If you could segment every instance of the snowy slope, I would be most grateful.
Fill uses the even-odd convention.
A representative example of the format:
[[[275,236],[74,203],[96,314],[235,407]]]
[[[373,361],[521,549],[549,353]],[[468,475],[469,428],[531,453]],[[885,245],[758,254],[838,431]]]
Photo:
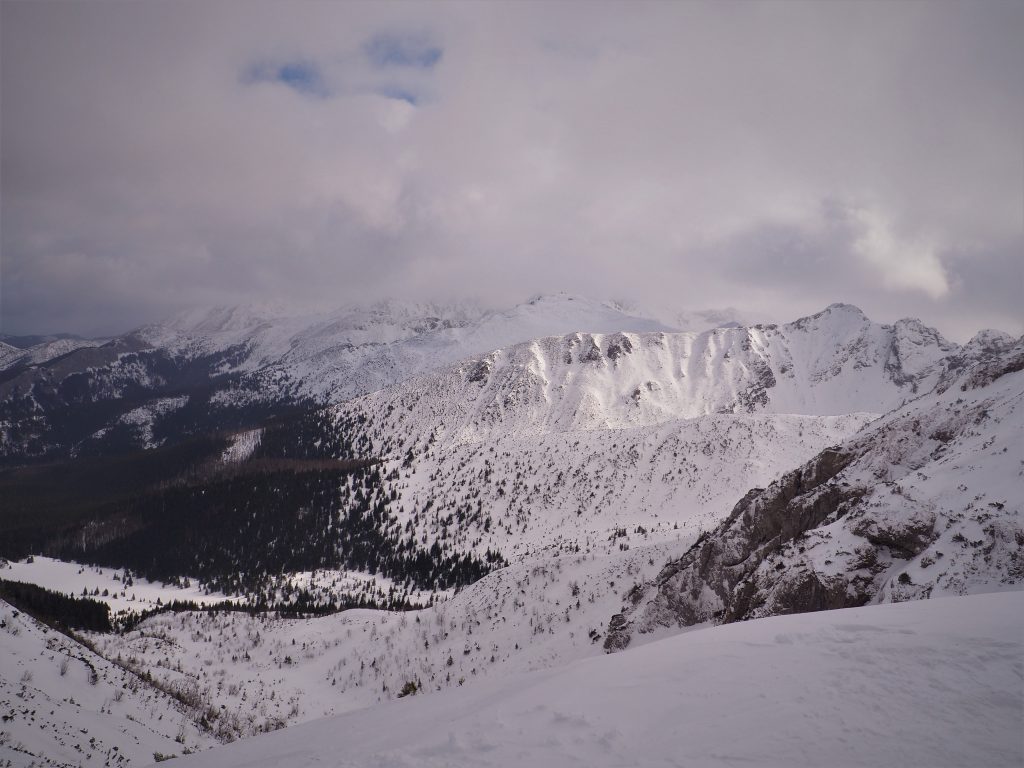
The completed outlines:
[[[505,677],[601,653],[604,627],[631,588],[654,577],[661,563],[684,552],[701,529],[711,528],[752,483],[768,482],[785,469],[855,431],[869,416],[811,417],[722,414],[629,430],[597,430],[492,439],[478,443],[430,446],[409,463],[401,453],[385,461],[381,474],[392,479],[381,498],[425,547],[437,538],[461,552],[498,547],[514,565],[494,573],[430,609],[403,615],[358,610],[310,621],[277,621],[237,614],[215,616],[169,615],[154,617],[126,636],[96,636],[97,645],[107,657],[122,656],[173,685],[184,675],[199,681],[200,693],[225,713],[220,722],[237,735],[251,736],[269,721],[290,723],[391,700],[413,676],[430,689],[460,686],[461,682],[490,676]],[[330,571],[315,577],[330,586]]]
[[[209,606],[225,603],[251,604],[250,596],[227,595],[202,585],[201,581],[186,574],[178,579],[179,584],[151,582],[136,574],[126,578],[124,569],[108,568],[36,555],[24,560],[11,562],[0,560],[0,579],[33,584],[70,597],[87,596],[110,607],[111,619],[116,623],[136,618],[138,614],[155,610],[175,602]],[[276,575],[268,587],[268,593],[282,602],[302,589],[325,602],[345,597],[364,598],[382,604],[393,591],[403,592],[414,606],[427,605],[431,600],[447,597],[450,591],[428,592],[404,589],[383,575],[349,570],[320,569],[315,571],[291,572]]]
[[[106,340],[70,338],[56,338],[43,341],[26,348],[20,348],[0,341],[0,372],[16,365],[37,365],[62,356],[79,349],[96,347],[102,345]]]
[[[1020,727],[1024,713],[1021,679],[1024,654],[1024,593],[956,598],[769,619],[687,633],[625,653],[500,681],[486,681],[467,688],[408,699],[258,737],[183,759],[179,764],[196,768],[342,766],[671,766],[884,766],[1014,766],[1024,761]]]
[[[819,314],[782,327],[722,328],[702,333],[580,333],[544,338],[502,349],[431,374],[410,378],[399,386],[362,398],[350,406],[371,416],[380,429],[396,435],[419,434],[428,429],[456,442],[481,440],[491,434],[529,434],[582,429],[611,429],[651,425],[710,414],[756,412],[835,415],[864,412],[882,413],[933,387],[947,359],[960,349],[916,321],[901,321],[892,326],[874,324],[853,307],[835,305]]]
[[[1024,342],[987,334],[970,343],[931,392],[890,413],[839,446],[827,450],[763,490],[756,489],[742,499],[727,519],[680,560],[671,562],[614,624],[610,647],[623,647],[636,632],[644,633],[661,626],[731,620],[884,601],[1022,588],[1024,579]]]
[[[14,365],[25,357],[26,354],[24,350],[4,342],[0,340],[0,370],[3,370]]]
[[[500,551],[512,564],[433,606],[406,615],[358,610],[304,622],[231,614],[157,615],[126,635],[93,636],[101,653],[170,686],[185,686],[216,713],[216,733],[228,739],[389,701],[410,681],[425,690],[510,685],[523,674],[602,654],[608,620],[627,603],[633,620],[654,604],[664,562],[679,563],[699,535],[715,529],[751,487],[785,487],[790,468],[855,445],[844,481],[865,501],[858,528],[841,521],[832,538],[796,541],[756,573],[780,588],[751,609],[750,616],[800,608],[802,576],[809,568],[839,579],[844,595],[852,575],[867,578],[863,592],[888,600],[991,589],[1001,580],[1014,584],[1018,535],[1020,422],[1012,391],[1022,373],[1004,369],[1012,339],[987,331],[961,349],[914,320],[879,326],[843,304],[787,325],[675,332],[611,306],[564,296],[537,300],[505,313],[393,304],[310,317],[282,316],[278,310],[233,310],[184,316],[138,337],[184,360],[220,360],[218,370],[242,371],[244,384],[218,394],[227,399],[279,387],[339,400],[359,391],[378,390],[332,408],[339,429],[361,431],[388,480],[374,498],[426,549],[433,541],[454,552]],[[942,558],[909,561],[893,548],[924,514],[942,531]],[[327,572],[286,575],[322,590],[388,590],[391,585],[378,575]],[[117,417],[145,434],[162,414],[185,405],[169,398],[134,407]],[[238,461],[261,440],[259,430],[238,431],[223,461]],[[101,575],[36,559],[59,590],[67,580]],[[865,547],[851,536],[867,541],[876,558],[857,571]],[[36,580],[41,572],[22,562],[23,578]],[[642,628],[677,626],[676,615]],[[613,691],[631,690],[621,681],[608,683]]]
[[[188,395],[178,396],[179,397],[157,398],[141,406],[133,409],[123,414],[118,418],[116,423],[131,427],[136,433],[138,441],[143,448],[152,448],[160,443],[154,440],[153,431],[154,423],[158,418],[181,408],[188,402]]]
[[[40,624],[0,600],[0,731],[0,764],[8,766],[138,766],[153,762],[154,754],[181,755],[185,749],[204,749],[216,743],[212,736],[197,729],[193,713],[170,695],[151,687],[134,674],[106,660],[61,633]]]
[[[352,610],[316,619],[296,620],[233,613],[207,614],[182,613],[154,616],[126,635],[92,635],[103,656],[123,658],[130,666],[147,669],[167,686],[194,680],[199,695],[222,713],[216,727],[236,736],[249,736],[262,730],[267,722],[295,723],[369,706],[395,698],[407,682],[416,679],[425,691],[455,688],[486,678],[509,678],[586,657],[601,655],[604,624],[630,587],[654,576],[660,563],[690,545],[694,536],[681,534],[677,541],[641,546],[604,555],[539,556],[494,572],[448,599],[423,610],[403,613]]]
[[[709,416],[628,429],[562,431],[536,435],[492,432],[488,438],[471,442],[443,437],[416,443],[416,430],[374,433],[383,443],[389,434],[395,443],[386,454],[382,473],[393,478],[391,507],[401,524],[412,526],[425,543],[439,538],[459,551],[499,551],[510,561],[540,553],[565,552],[606,553],[633,544],[676,539],[679,532],[711,528],[724,518],[735,502],[751,486],[768,484],[787,468],[848,437],[873,418],[870,414],[829,417],[758,414]],[[443,421],[435,431],[444,433]]]
[[[543,551],[604,551],[629,544],[631,537],[658,542],[683,527],[713,527],[750,487],[765,485],[785,470],[855,433],[876,414],[891,409],[935,383],[947,358],[959,350],[913,320],[887,327],[869,322],[856,308],[838,305],[785,327],[722,328],[703,333],[576,333],[533,340],[410,379],[336,407],[339,429],[362,432],[392,479],[390,510],[425,543],[440,539],[460,551],[497,549],[509,560]]]

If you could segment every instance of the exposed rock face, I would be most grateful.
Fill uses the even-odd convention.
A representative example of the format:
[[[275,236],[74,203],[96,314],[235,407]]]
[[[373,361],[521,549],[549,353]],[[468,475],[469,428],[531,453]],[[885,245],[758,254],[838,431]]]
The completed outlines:
[[[585,334],[582,338],[582,344],[579,358],[580,362],[587,363],[593,363],[602,362],[603,359],[600,347],[595,338],[592,334]]]
[[[738,503],[728,518],[713,533],[699,539],[682,558],[666,565],[652,584],[655,595],[643,605],[644,620],[641,631],[660,625],[690,625],[711,620],[724,622],[742,619],[758,601],[756,585],[751,578],[766,558],[858,497],[856,493],[824,485],[854,460],[855,454],[828,449],[804,466],[786,475],[766,489],[753,489]],[[797,609],[814,610],[827,606],[838,607],[836,596],[810,579],[800,579],[786,599]],[[616,650],[628,646],[630,628],[624,615],[619,614],[620,621],[610,623],[605,643],[605,649]]]
[[[467,374],[467,382],[476,383],[482,386],[487,382],[492,369],[493,361],[487,358],[470,362]]]
[[[627,624],[624,614],[619,613],[612,616],[609,625],[608,632],[604,644],[605,651],[612,651],[623,650],[628,646],[630,638],[626,630]]]
[[[935,329],[924,326],[918,319],[901,319],[893,325],[892,342],[884,368],[897,385],[909,385],[913,391],[917,392],[922,379],[938,370],[930,351],[937,349],[952,356],[957,350],[957,346],[944,339]]]
[[[613,361],[631,353],[633,348],[629,337],[624,334],[620,333],[611,336],[608,342],[607,351],[608,358]]]
[[[961,392],[986,386],[1002,376],[1024,370],[1024,350],[1018,348],[1006,354],[991,356],[975,367],[960,385]]]
[[[610,623],[604,647],[610,651],[624,649],[636,633],[646,633],[657,627],[743,620],[762,616],[856,606],[871,601],[899,601],[944,593],[961,594],[1024,581],[1024,495],[1024,404],[1024,340],[988,339],[956,357],[934,391],[888,414],[839,447],[824,450],[811,461],[763,489],[750,490],[721,525],[697,541],[685,555],[667,565],[641,595]]]

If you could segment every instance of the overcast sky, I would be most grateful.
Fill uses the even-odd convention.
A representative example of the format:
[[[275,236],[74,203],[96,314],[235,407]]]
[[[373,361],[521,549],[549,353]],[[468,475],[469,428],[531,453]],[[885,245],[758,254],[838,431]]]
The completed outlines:
[[[915,315],[960,342],[983,326],[1024,333],[1024,3],[944,2],[672,3],[450,3],[36,2],[0,2],[2,44],[0,282],[3,332],[117,333],[185,307],[263,299],[334,304],[380,297],[419,298],[473,297],[500,306],[555,289],[684,310],[729,306],[768,320],[788,320],[838,301],[855,303],[880,322]]]

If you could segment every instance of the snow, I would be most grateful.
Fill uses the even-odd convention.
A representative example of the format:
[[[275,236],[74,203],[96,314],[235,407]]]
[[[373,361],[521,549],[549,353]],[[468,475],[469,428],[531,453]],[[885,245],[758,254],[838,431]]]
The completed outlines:
[[[198,606],[238,600],[225,595],[204,590],[196,580],[182,579],[191,586],[181,587],[151,582],[133,575],[131,587],[124,583],[124,570],[87,565],[37,555],[33,559],[0,564],[0,578],[10,581],[30,583],[73,597],[81,597],[84,589],[92,599],[105,603],[110,606],[112,615],[142,612],[173,601],[195,602]]]
[[[426,374],[409,377],[400,384],[357,400],[352,405],[380,416],[389,409],[416,410],[409,417],[399,413],[390,421],[406,427],[412,419],[468,441],[482,439],[492,433],[533,433],[588,429],[611,429],[644,426],[718,413],[765,413],[819,415],[886,412],[935,385],[944,361],[959,349],[936,336],[909,339],[907,331],[872,323],[857,311],[831,311],[784,327],[721,328],[701,333],[578,333],[546,337],[508,347]]]
[[[117,421],[121,423],[135,427],[139,436],[139,444],[146,449],[158,447],[162,441],[158,442],[153,439],[153,425],[158,418],[183,407],[188,403],[189,397],[186,395],[174,397],[159,398],[151,402],[122,414]],[[101,436],[98,432],[96,436]]]
[[[146,684],[135,673],[102,658],[65,635],[44,626],[0,600],[0,731],[0,766],[115,766],[144,765],[154,760],[154,753],[182,754],[185,749],[202,749],[214,745],[214,739],[197,728],[190,713],[174,698]]]
[[[401,525],[412,521],[419,535],[433,541],[444,527],[448,542],[461,551],[498,549],[509,561],[555,550],[606,553],[623,546],[677,539],[682,531],[697,531],[715,526],[749,488],[766,485],[782,472],[852,434],[874,417],[870,413],[838,417],[817,417],[782,415],[715,415],[631,429],[580,430],[532,435],[492,431],[487,439],[463,443],[461,431],[436,430],[433,444],[411,423],[400,421],[383,432],[403,437],[388,453],[381,471],[399,473],[396,505]],[[409,469],[402,465],[409,446],[421,451]],[[451,514],[464,515],[458,526],[446,526],[444,519]],[[399,420],[410,411],[396,407]]]
[[[583,330],[609,332],[625,329],[640,331],[671,330],[655,320],[630,315],[612,304],[564,294],[539,297],[506,311],[486,311],[471,304],[435,305],[391,301],[368,305],[348,305],[332,311],[310,313],[292,312],[272,305],[226,307],[183,313],[167,322],[138,330],[138,338],[188,358],[232,348],[245,348],[244,358],[235,370],[255,375],[258,382],[275,387],[282,381],[296,382],[299,394],[337,402],[401,381],[409,376],[455,362],[469,356],[542,336]]]
[[[4,370],[24,360],[27,354],[26,351],[2,341],[0,341],[0,370]]]
[[[231,443],[224,451],[221,457],[222,463],[238,463],[247,460],[259,446],[262,438],[263,429],[254,429],[239,432],[230,436]]]
[[[704,542],[623,606],[619,640],[656,628],[716,618],[741,605],[740,617],[755,618],[814,607],[833,607],[1018,589],[1024,584],[1024,340],[995,352],[980,350],[974,361],[958,357],[934,389],[889,413],[773,485],[746,498]]]
[[[840,305],[783,328],[721,328],[703,333],[640,332],[580,333],[536,339],[422,375],[337,406],[339,423],[364,423],[387,475],[400,476],[396,491],[399,522],[413,525],[424,542],[444,536],[450,545],[483,553],[490,547],[515,560],[550,551],[606,552],[638,534],[644,542],[671,540],[682,527],[688,532],[714,527],[749,488],[763,486],[828,446],[849,438],[880,413],[903,403],[938,376],[942,362],[959,349],[913,320],[887,327],[872,323],[856,308]]]
[[[90,347],[98,347],[107,341],[102,339],[89,339],[61,338],[43,342],[24,349],[0,342],[0,371],[10,368],[18,364],[27,365],[39,365],[78,349]]]
[[[848,442],[859,458],[833,481],[864,489],[865,493],[853,510],[815,531],[802,545],[806,552],[783,554],[787,573],[806,565],[825,577],[857,571],[856,562],[870,542],[891,539],[906,531],[920,531],[927,544],[910,556],[881,552],[883,561],[873,567],[878,601],[894,601],[948,594],[967,594],[1020,587],[1024,571],[1020,558],[1024,530],[1024,373],[1017,370],[979,388],[952,386],[923,396],[878,420]],[[765,562],[764,571],[777,566]]]
[[[504,680],[485,681],[461,689],[410,698],[250,739],[180,760],[182,768],[349,766],[591,766],[719,766],[1020,765],[1024,759],[1021,729],[1024,707],[1021,682],[1024,653],[1024,593],[1017,592],[788,616],[694,631],[624,652]]]
[[[238,613],[157,615],[125,635],[91,635],[96,647],[106,658],[120,657],[147,669],[167,686],[193,681],[200,696],[222,714],[217,727],[236,737],[257,734],[267,722],[291,724],[369,706],[392,699],[414,674],[428,690],[440,690],[487,678],[514,678],[522,673],[604,653],[600,643],[607,617],[617,608],[630,585],[654,576],[663,560],[689,545],[692,536],[669,543],[641,546],[603,556],[540,556],[498,571],[432,607],[405,613],[353,610],[315,619],[282,619]]]

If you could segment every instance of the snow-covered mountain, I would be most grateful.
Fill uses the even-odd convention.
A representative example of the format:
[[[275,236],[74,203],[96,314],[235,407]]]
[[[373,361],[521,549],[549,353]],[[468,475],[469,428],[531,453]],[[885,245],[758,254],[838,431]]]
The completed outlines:
[[[439,540],[459,551],[483,553],[492,549],[515,561],[541,552],[603,553],[636,544],[678,539],[682,534],[715,526],[749,487],[769,482],[786,469],[856,432],[875,415],[811,416],[764,414],[716,414],[631,428],[551,431],[539,434],[492,430],[469,441],[461,430],[449,435],[440,421],[400,428],[359,409],[365,402],[342,407],[348,425],[365,416],[375,446],[382,446],[383,473],[391,479],[388,508],[425,543]]]
[[[1020,588],[1024,573],[1024,341],[988,332],[976,336],[950,363],[932,391],[895,410],[836,447],[832,447],[765,488],[750,491],[721,525],[703,537],[682,557],[669,563],[652,583],[634,593],[623,614],[613,619],[607,644],[610,649],[625,647],[635,635],[662,627],[747,618],[935,596]]]
[[[786,325],[717,329],[700,333],[577,333],[540,339],[491,352],[356,401],[352,406],[365,412],[380,433],[404,437],[426,432],[458,442],[480,440],[492,434],[524,434],[647,426],[717,413],[764,413],[818,415],[885,412],[933,387],[947,360],[960,349],[916,320],[902,320],[891,326],[873,323],[854,307],[835,304],[819,314]]]
[[[106,340],[98,339],[87,339],[65,335],[58,336],[20,337],[0,336],[0,372],[18,365],[38,365],[67,354],[77,349],[100,346]],[[17,344],[10,343],[17,340]]]
[[[230,369],[248,373],[262,371],[265,380],[282,371],[299,384],[303,394],[342,400],[391,384],[410,375],[496,347],[544,335],[552,329],[568,330],[583,327],[661,327],[654,321],[632,317],[611,306],[573,295],[543,296],[504,312],[486,311],[472,304],[440,305],[387,301],[367,306],[351,305],[330,312],[296,313],[272,306],[227,307],[185,312],[163,323],[142,328],[136,334],[150,344],[183,356],[200,357],[230,349],[244,350]]]
[[[872,419],[934,385],[948,357],[960,349],[913,320],[885,326],[872,323],[854,308],[837,304],[820,314],[782,327],[723,328],[701,333],[579,333],[543,338],[491,352],[336,406],[341,428],[360,431],[396,482],[391,490],[398,519],[426,542],[439,537],[467,550],[494,549],[516,559],[540,550],[591,551],[618,542],[666,540],[685,530],[713,527],[750,487],[762,485],[814,453],[847,438]]]
[[[235,307],[189,312],[99,345],[91,343],[54,358],[48,347],[17,351],[0,350],[0,456],[37,455],[85,442],[109,441],[114,431],[124,444],[147,445],[146,436],[121,420],[130,409],[148,409],[155,402],[191,394],[190,409],[216,426],[218,411],[240,410],[263,403],[260,415],[277,404],[290,404],[297,398],[340,402],[473,355],[538,337],[584,330],[596,332],[668,330],[660,322],[626,313],[615,305],[569,295],[541,296],[506,311],[486,311],[471,305],[445,306],[388,302],[312,314],[288,312],[278,307]],[[228,421],[232,427],[244,425],[244,417]],[[176,416],[164,413],[170,423]]]
[[[677,531],[710,528],[727,513],[736,497],[763,478],[773,478],[804,455],[843,439],[872,418],[868,413],[837,417],[714,415],[643,428],[561,433],[530,439],[499,439],[430,453],[417,463],[399,497],[418,510],[431,498],[436,510],[465,508],[459,489],[469,486],[480,490],[475,503],[492,517],[495,534],[475,532],[485,546],[489,541],[509,558],[542,548],[569,549],[575,545],[589,551],[635,543],[679,538]]]

